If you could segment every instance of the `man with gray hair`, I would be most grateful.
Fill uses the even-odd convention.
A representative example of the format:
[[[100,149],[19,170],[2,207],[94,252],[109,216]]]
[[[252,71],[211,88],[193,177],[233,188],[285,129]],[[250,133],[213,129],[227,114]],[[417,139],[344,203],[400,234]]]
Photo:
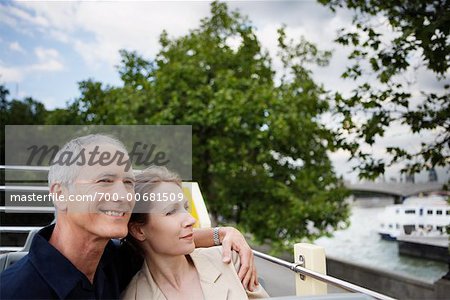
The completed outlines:
[[[71,140],[60,149],[54,159],[48,175],[50,192],[54,197],[54,204],[57,212],[56,223],[46,227],[39,231],[34,238],[28,255],[3,272],[0,278],[0,299],[54,299],[58,298],[99,299],[117,299],[136,271],[140,268],[139,261],[134,253],[122,246],[118,246],[110,240],[125,237],[128,231],[127,225],[134,205],[134,175],[125,146],[118,140],[107,135],[93,134]],[[241,257],[242,265],[239,275],[244,285],[250,289],[257,283],[252,251],[239,231],[231,227],[226,227],[219,230],[220,239],[224,249],[224,262],[230,262],[231,249],[238,251]],[[198,229],[194,234],[196,247],[210,247],[217,243],[217,230],[213,241],[213,229]],[[89,159],[85,158],[87,153],[91,155]],[[98,161],[94,158],[98,153]]]

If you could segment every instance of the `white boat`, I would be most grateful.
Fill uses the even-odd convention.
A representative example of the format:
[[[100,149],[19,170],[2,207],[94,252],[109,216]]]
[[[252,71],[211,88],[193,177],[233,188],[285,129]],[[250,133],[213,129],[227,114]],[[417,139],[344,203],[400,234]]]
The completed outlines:
[[[404,200],[403,204],[387,206],[384,211],[379,217],[380,223],[378,231],[383,239],[395,240],[402,235],[412,235],[442,237],[448,237],[445,227],[450,226],[450,206],[447,201],[447,197],[438,195],[431,195],[424,197],[410,197]]]

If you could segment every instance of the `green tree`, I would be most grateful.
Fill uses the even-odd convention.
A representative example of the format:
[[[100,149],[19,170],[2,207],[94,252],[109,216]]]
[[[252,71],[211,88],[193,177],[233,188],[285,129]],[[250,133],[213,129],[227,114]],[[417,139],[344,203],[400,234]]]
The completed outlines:
[[[318,50],[313,44],[302,39],[299,43],[286,39],[283,27],[279,31],[279,54],[284,64],[284,72],[280,82],[274,82],[275,72],[267,52],[262,50],[251,22],[236,11],[230,13],[226,4],[214,2],[211,6],[211,16],[202,20],[200,26],[184,36],[171,39],[165,31],[160,36],[161,50],[154,60],[146,60],[134,52],[121,51],[122,61],[118,68],[124,86],[112,87],[90,80],[80,83],[82,96],[71,105],[78,109],[78,115],[85,123],[98,124],[191,124],[193,131],[193,179],[199,182],[210,212],[219,222],[234,222],[253,233],[259,241],[270,240],[278,247],[286,246],[303,238],[316,238],[339,226],[348,217],[348,207],[343,201],[347,193],[341,180],[334,173],[326,152],[336,146],[334,134],[319,123],[318,118],[328,110],[328,96],[324,89],[313,81],[308,67],[312,64],[326,65],[331,53]],[[231,48],[231,41],[238,45]]]
[[[9,90],[4,86],[0,84],[0,110],[1,126],[0,131],[1,129],[0,136],[1,141],[0,148],[0,153],[1,155],[0,160],[0,164],[4,164],[5,162],[5,125],[8,117],[7,114],[8,103],[7,98],[9,94]],[[2,182],[4,182],[4,173],[3,171],[0,173]]]
[[[446,0],[439,1],[426,1],[344,0],[318,0],[323,4],[333,9],[345,7],[354,11],[355,15],[353,20],[354,28],[341,29],[336,40],[339,44],[350,47],[352,51],[349,56],[350,64],[341,77],[361,82],[349,98],[344,98],[340,94],[336,94],[337,113],[341,116],[342,124],[341,133],[361,138],[370,145],[374,144],[376,137],[383,135],[392,122],[396,121],[409,127],[413,133],[430,134],[435,135],[435,140],[423,143],[418,151],[394,146],[385,149],[393,156],[387,160],[375,158],[363,151],[357,142],[343,141],[344,146],[351,152],[352,158],[359,161],[360,177],[374,178],[383,173],[387,167],[400,162],[406,163],[403,172],[412,173],[438,166],[448,166],[450,162],[450,102],[448,78],[448,72],[450,64],[450,6]],[[410,83],[398,79],[408,72],[415,72],[421,68],[434,74],[436,81],[443,85],[440,92],[421,91],[421,96],[412,95]],[[385,17],[392,33],[386,34],[381,25],[378,17]]]
[[[0,85],[0,99],[1,131],[0,135],[1,149],[1,155],[0,164],[4,164],[5,142],[5,125],[37,125],[44,124],[48,113],[43,103],[40,102],[30,97],[27,97],[22,100],[13,99],[8,101],[9,91],[4,85]]]
[[[0,109],[2,113],[2,122],[0,123],[4,124],[4,120],[3,119],[4,113],[6,113],[7,105],[7,98],[9,94],[9,90],[5,87],[6,86],[0,85]]]
[[[9,101],[7,98],[9,94],[9,90],[1,84],[0,86],[0,106],[2,118],[1,121],[2,125],[23,125],[44,124],[47,115],[47,111],[43,103],[33,99],[32,97],[27,97],[22,100],[13,99]]]

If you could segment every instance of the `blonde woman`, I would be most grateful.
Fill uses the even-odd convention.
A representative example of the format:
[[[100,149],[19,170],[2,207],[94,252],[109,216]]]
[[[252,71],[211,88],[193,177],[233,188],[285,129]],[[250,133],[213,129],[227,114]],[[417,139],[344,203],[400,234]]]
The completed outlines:
[[[259,285],[252,292],[244,289],[240,281],[236,271],[239,267],[239,256],[233,252],[233,264],[222,263],[221,247],[203,248],[195,249],[193,238],[193,227],[195,220],[188,211],[188,201],[184,198],[179,176],[163,167],[150,167],[137,176],[135,190],[138,197],[150,199],[166,199],[166,201],[137,201],[136,206],[129,223],[129,233],[126,240],[135,246],[143,255],[145,259],[142,268],[133,278],[123,295],[123,299],[240,299],[252,299],[269,297],[264,289]]]

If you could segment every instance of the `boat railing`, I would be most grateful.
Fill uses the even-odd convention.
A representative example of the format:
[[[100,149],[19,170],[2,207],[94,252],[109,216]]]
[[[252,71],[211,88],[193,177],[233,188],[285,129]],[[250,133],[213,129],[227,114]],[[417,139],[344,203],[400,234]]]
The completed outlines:
[[[299,243],[294,246],[294,251],[296,259],[294,263],[254,250],[253,251],[254,255],[264,260],[286,268],[296,273],[296,296],[304,296],[327,295],[327,290],[326,284],[330,284],[353,293],[357,293],[377,299],[386,300],[395,299],[390,297],[337,278],[330,276],[326,274],[326,259],[323,247],[318,246],[311,244]],[[0,212],[17,213],[55,213],[55,207],[19,206],[4,205],[0,207]],[[39,191],[43,192],[48,191],[48,186],[10,185],[5,184],[0,186],[0,192],[17,191]],[[0,234],[5,233],[26,233],[33,234],[43,226],[6,226],[0,225]],[[0,165],[0,170],[46,171],[48,171],[49,167],[15,166],[10,166]],[[13,247],[0,245],[0,253],[16,252],[27,251],[26,247]],[[29,235],[26,243],[29,243],[31,239]]]

